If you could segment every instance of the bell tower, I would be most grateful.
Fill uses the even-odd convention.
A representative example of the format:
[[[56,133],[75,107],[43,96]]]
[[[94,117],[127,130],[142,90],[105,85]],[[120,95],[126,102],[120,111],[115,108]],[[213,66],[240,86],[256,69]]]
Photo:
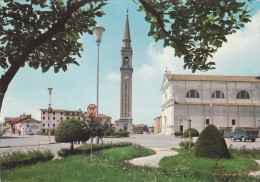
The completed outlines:
[[[123,46],[121,50],[121,66],[120,70],[121,74],[121,78],[120,97],[120,123],[121,127],[120,128],[126,131],[131,132],[132,130],[132,80],[132,75],[133,71],[132,64],[132,59],[133,51],[131,45],[131,41],[128,16],[128,11],[127,9],[126,21],[124,33],[123,44]]]

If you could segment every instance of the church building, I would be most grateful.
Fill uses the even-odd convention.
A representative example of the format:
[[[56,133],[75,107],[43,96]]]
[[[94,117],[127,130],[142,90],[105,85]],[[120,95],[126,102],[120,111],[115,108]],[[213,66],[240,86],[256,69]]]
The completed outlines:
[[[200,133],[208,124],[213,124],[219,128],[250,127],[260,127],[260,77],[250,76],[225,76],[203,75],[190,75],[172,74],[168,71],[165,72],[161,89],[162,93],[162,133],[164,134],[171,135],[178,131],[185,131],[189,126],[189,122],[191,122],[191,127],[197,129]]]
[[[131,40],[129,24],[128,17],[128,13],[126,16],[126,22],[125,26],[123,42],[123,46],[121,50],[121,69],[120,67],[121,75],[120,98],[120,118],[118,123],[117,121],[117,125],[116,130],[121,129],[126,130],[124,131],[132,132],[133,128],[132,121],[133,120],[132,115],[132,72],[133,74],[132,61],[133,51],[131,45]]]

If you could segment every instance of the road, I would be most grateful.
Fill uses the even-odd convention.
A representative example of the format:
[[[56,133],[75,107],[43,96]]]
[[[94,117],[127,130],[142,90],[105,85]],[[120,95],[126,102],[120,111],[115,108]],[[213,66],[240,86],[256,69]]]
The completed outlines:
[[[0,139],[0,152],[8,151],[13,150],[21,150],[26,151],[32,149],[49,149],[56,154],[60,148],[69,148],[70,144],[66,143],[56,143],[54,138],[52,135],[49,143],[48,136],[34,135],[36,136],[29,136],[7,135],[3,135]],[[164,135],[146,134],[132,135],[132,133],[130,137],[122,138],[105,138],[103,139],[105,143],[112,142],[112,143],[121,142],[131,142],[139,144],[148,148],[154,148],[169,149],[173,147],[179,147],[179,142],[186,140],[187,139],[175,138],[174,136]],[[248,148],[260,148],[260,137],[254,142],[241,142],[237,141],[235,142],[231,142],[230,139],[226,139],[227,146],[230,147],[231,143],[233,148],[239,148],[244,145]],[[196,140],[196,138],[193,138],[194,143]],[[77,147],[78,145],[74,146]]]

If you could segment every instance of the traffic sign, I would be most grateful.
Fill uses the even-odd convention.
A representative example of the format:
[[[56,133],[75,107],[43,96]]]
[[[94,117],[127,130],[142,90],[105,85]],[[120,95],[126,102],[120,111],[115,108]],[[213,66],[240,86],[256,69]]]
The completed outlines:
[[[95,104],[90,104],[87,109],[88,113],[91,115],[95,115],[97,110],[97,108]]]

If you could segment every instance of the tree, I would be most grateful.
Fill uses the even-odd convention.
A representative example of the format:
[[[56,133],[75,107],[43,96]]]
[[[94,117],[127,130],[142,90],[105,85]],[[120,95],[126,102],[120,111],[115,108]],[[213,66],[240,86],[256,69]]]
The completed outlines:
[[[71,119],[63,121],[58,125],[58,126],[55,132],[55,138],[56,142],[60,142],[71,143],[71,151],[73,151],[73,142],[76,141],[85,141],[89,140],[90,136],[86,123],[83,122],[75,119]]]
[[[109,124],[108,126],[107,122],[103,124],[100,121],[100,120],[95,117],[96,116],[91,115],[89,116],[90,120],[87,120],[87,125],[89,133],[91,137],[91,138],[98,137],[101,139],[102,143],[103,143],[102,137],[104,136],[105,132],[109,127]]]
[[[226,36],[235,32],[240,28],[244,27],[245,23],[250,22],[249,17],[250,17],[249,13],[253,8],[247,10],[246,3],[233,0],[188,0],[184,1],[180,0],[167,0],[163,1],[159,0],[138,0],[141,4],[138,11],[144,11],[146,14],[145,19],[150,25],[150,30],[148,35],[153,37],[156,42],[163,39],[164,47],[169,46],[175,49],[175,56],[184,58],[184,69],[191,69],[193,73],[197,70],[206,71],[210,69],[215,69],[215,63],[211,61],[208,61],[208,57],[212,58],[217,49],[222,46],[222,43],[227,41]]]
[[[199,136],[199,132],[194,128],[191,128],[191,137],[195,137]],[[189,129],[186,129],[183,134],[183,137],[189,137]]]
[[[95,18],[105,15],[101,9],[106,3],[100,0],[68,0],[65,4],[63,0],[28,0],[24,1],[12,0],[5,0],[6,6],[0,6],[0,66],[4,71],[1,76],[0,81],[0,113],[4,97],[9,85],[19,69],[27,64],[30,67],[36,69],[41,68],[44,73],[53,67],[56,74],[61,69],[66,72],[68,64],[74,64],[79,65],[75,58],[77,56],[81,57],[80,51],[84,50],[81,43],[78,42],[79,38],[86,32],[92,34],[91,28],[95,26],[96,24]]]
[[[194,153],[196,157],[216,158],[229,158],[231,157],[228,150],[225,140],[221,133],[216,126],[212,125],[208,125],[200,134],[195,144],[194,150],[195,152]]]

